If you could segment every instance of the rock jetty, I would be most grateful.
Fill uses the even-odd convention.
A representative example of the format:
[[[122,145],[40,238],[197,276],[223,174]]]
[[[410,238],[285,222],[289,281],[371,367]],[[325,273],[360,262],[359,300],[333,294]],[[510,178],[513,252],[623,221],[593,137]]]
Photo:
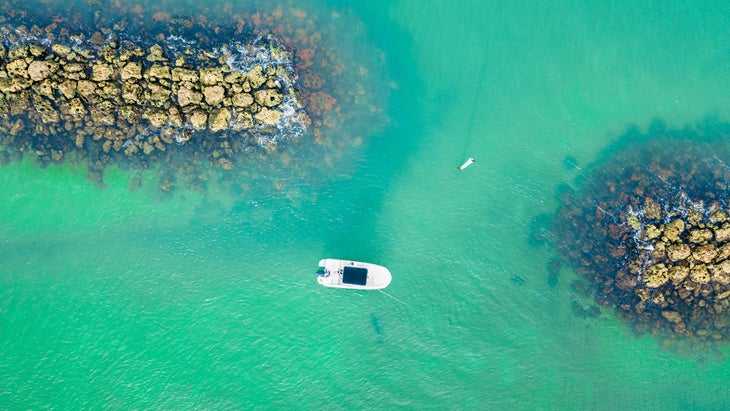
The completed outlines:
[[[730,177],[730,154],[723,143],[714,144],[689,138],[671,138],[666,136],[685,135],[679,132],[665,132],[651,139],[635,134],[625,148],[594,169],[579,191],[564,190],[561,195],[561,205],[548,236],[563,258],[594,286],[594,297],[602,306],[614,308],[618,316],[633,325],[638,332],[656,335],[665,340],[690,340],[713,344],[730,339]]]
[[[194,49],[174,53],[157,44],[144,48],[129,41],[118,41],[113,37],[98,48],[73,47],[62,43],[32,40],[9,48],[0,43],[0,133],[12,136],[21,132],[39,135],[68,134],[78,148],[91,144],[100,144],[104,152],[117,151],[129,156],[147,155],[156,150],[165,150],[170,144],[185,144],[199,132],[217,133],[220,139],[231,138],[231,133],[250,131],[258,134],[258,141],[269,149],[275,148],[275,140],[265,138],[273,133],[287,110],[300,108],[294,89],[286,51],[270,42],[248,47],[277,58],[244,68],[231,65],[233,49],[226,48],[216,54]],[[46,151],[55,159],[63,156],[65,152],[52,146]],[[306,115],[300,110],[294,120],[305,125]]]

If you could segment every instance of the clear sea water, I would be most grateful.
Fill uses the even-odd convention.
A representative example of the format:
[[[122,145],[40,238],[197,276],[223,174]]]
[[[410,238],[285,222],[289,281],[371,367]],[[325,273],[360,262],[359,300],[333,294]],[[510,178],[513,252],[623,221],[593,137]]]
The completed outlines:
[[[710,117],[730,120],[730,9],[725,1],[385,1],[355,2],[319,0],[299,5],[310,13],[337,14],[362,22],[341,45],[355,54],[377,48],[384,52],[389,92],[387,127],[365,139],[340,172],[319,176],[317,200],[296,203],[253,193],[244,202],[223,191],[193,192],[162,199],[151,190],[128,190],[129,174],[111,169],[105,176],[107,188],[100,191],[75,168],[15,163],[0,170],[0,409],[723,409],[730,403],[730,350],[676,356],[648,337],[637,337],[608,311],[593,319],[577,318],[571,311],[573,271],[564,266],[556,287],[548,286],[546,265],[555,252],[528,244],[531,219],[557,209],[556,188],[563,183],[572,184],[580,171],[563,167],[564,157],[573,156],[581,168],[592,162],[632,123],[645,128],[655,117],[676,128]],[[317,286],[314,273],[318,259],[328,256],[386,264],[395,276],[386,293],[338,291]],[[478,162],[461,173],[455,168],[470,156]],[[288,181],[289,188],[312,182]]]

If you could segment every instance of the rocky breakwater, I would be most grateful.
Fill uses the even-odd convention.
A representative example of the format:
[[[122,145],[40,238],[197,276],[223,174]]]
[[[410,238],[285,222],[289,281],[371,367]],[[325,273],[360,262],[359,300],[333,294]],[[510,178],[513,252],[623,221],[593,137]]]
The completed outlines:
[[[167,48],[165,43],[142,46],[110,34],[100,41],[87,41],[81,36],[69,36],[67,41],[27,38],[13,45],[0,44],[0,131],[6,147],[19,134],[25,135],[34,154],[41,160],[60,161],[69,151],[76,150],[130,156],[147,156],[156,151],[166,151],[173,145],[184,145],[197,136],[212,136],[215,142],[211,150],[219,166],[227,170],[234,166],[230,149],[234,139],[254,142],[268,151],[275,150],[283,127],[298,130],[305,128],[308,120],[298,101],[293,85],[294,74],[288,53],[272,41],[260,40],[257,44],[225,46],[215,50],[198,50],[188,45],[180,51]]]
[[[666,343],[689,341],[693,347],[724,343],[730,339],[730,165],[730,153],[721,139],[707,140],[707,131],[688,128],[681,131],[666,131],[660,128],[650,138],[630,129],[625,137],[627,142],[624,148],[593,168],[578,190],[564,189],[560,195],[561,205],[550,228],[548,237],[563,259],[593,286],[593,296],[600,306],[614,309],[618,317],[631,325],[637,333],[654,335]],[[713,128],[711,135],[727,139],[730,126],[723,125]]]
[[[668,210],[650,198],[646,198],[639,209],[627,209],[624,229],[612,225],[609,235],[612,239],[624,244],[631,244],[641,250],[628,260],[624,269],[617,272],[616,286],[637,296],[635,303],[622,306],[623,310],[633,310],[640,313],[650,309],[661,315],[660,326],[669,327],[677,334],[722,339],[730,330],[724,330],[730,324],[725,316],[716,317],[730,309],[730,220],[722,203],[713,200],[707,207],[701,202],[692,202],[687,196],[679,196],[679,206]],[[612,246],[611,251],[614,256],[624,256],[623,249]]]

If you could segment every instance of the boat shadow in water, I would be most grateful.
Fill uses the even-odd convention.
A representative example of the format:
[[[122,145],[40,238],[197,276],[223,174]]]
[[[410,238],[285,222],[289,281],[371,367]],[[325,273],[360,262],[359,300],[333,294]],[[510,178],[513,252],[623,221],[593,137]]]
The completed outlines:
[[[378,317],[373,313],[371,313],[370,316],[370,322],[374,331],[376,335],[376,343],[378,344],[382,344],[384,343],[382,331]]]

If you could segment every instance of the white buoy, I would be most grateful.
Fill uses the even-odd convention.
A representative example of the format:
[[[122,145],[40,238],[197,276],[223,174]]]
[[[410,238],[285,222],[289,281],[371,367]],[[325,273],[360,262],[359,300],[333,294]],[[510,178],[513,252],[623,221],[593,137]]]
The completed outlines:
[[[460,170],[464,170],[465,169],[475,162],[474,158],[468,158],[459,168]]]

